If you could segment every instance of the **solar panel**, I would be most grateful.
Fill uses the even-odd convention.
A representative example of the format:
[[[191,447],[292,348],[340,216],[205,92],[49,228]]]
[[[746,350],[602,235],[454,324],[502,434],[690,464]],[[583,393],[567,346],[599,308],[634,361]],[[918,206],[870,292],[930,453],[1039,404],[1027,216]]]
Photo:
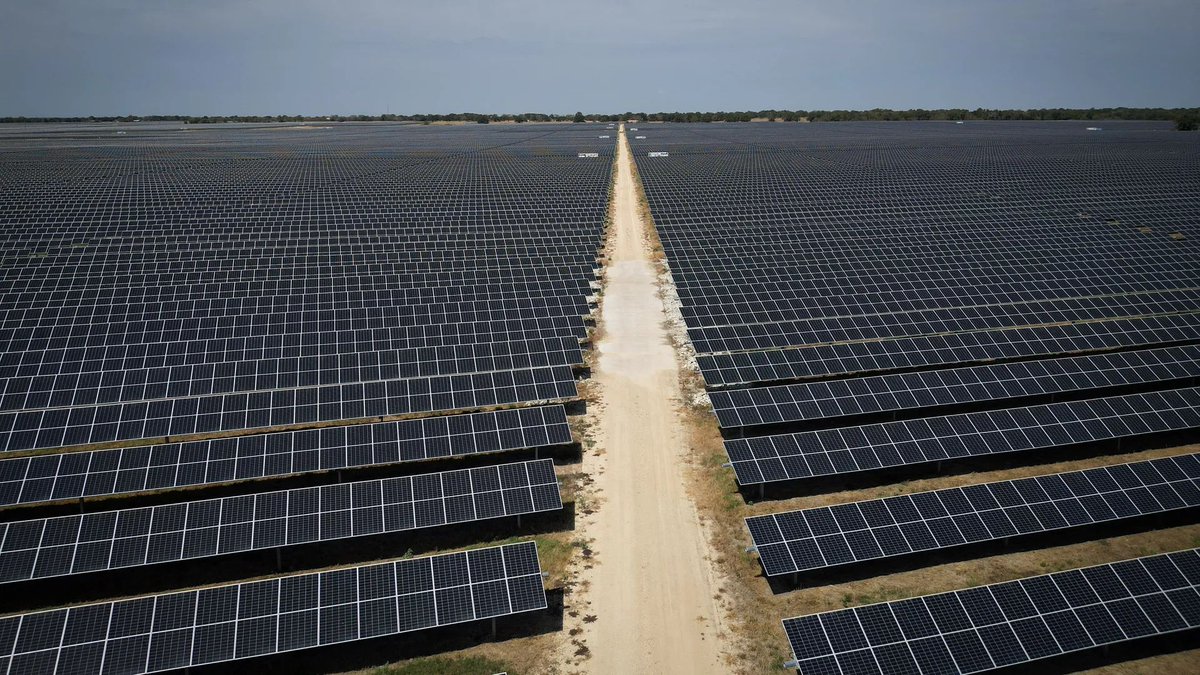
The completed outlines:
[[[516,289],[532,289],[549,282],[547,290],[556,291],[560,286],[585,292],[596,279],[593,265],[565,265],[554,269],[490,268],[420,273],[394,264],[367,266],[333,265],[323,268],[306,265],[288,267],[244,268],[224,270],[216,281],[210,271],[183,271],[162,269],[114,278],[93,274],[54,279],[52,283],[39,274],[42,270],[6,274],[9,289],[0,296],[15,301],[49,293],[63,293],[63,300],[109,299],[118,304],[121,298],[166,298],[198,296],[208,298],[240,293],[284,294],[354,289],[388,289],[405,293],[405,297],[436,299],[453,297],[456,289],[499,286]],[[411,235],[427,242],[448,231],[443,228],[410,228]],[[455,230],[470,241],[482,233],[461,226]],[[546,234],[513,229],[514,236],[543,238]],[[587,236],[597,236],[599,228],[582,228],[595,231]],[[127,235],[133,246],[138,237]]]
[[[160,400],[144,402],[0,413],[0,451],[7,452],[91,445],[116,441],[151,439],[375,417],[471,409],[527,402],[569,400],[578,396],[571,367],[557,366],[466,375],[402,379],[344,385],[320,386]]]
[[[859,472],[959,458],[1056,447],[1200,427],[1200,387],[954,415],[726,441],[725,447],[741,485]]]
[[[592,310],[584,296],[545,295],[534,298],[514,298],[495,301],[469,301],[420,304],[393,304],[389,301],[357,304],[347,297],[324,308],[300,297],[287,303],[278,302],[260,307],[257,303],[196,302],[173,303],[153,302],[118,305],[64,306],[33,306],[14,312],[0,322],[0,336],[8,337],[12,331],[23,328],[49,328],[61,325],[75,327],[93,325],[100,326],[118,322],[142,322],[155,321],[189,323],[202,330],[218,327],[233,317],[248,324],[274,325],[297,321],[331,324],[362,321],[415,325],[436,325],[510,320],[546,316],[588,316]]]
[[[1200,183],[1189,167],[1191,151],[1159,128],[1125,126],[1100,140],[1049,123],[953,125],[927,123],[838,125],[671,125],[655,132],[653,150],[669,150],[669,158],[649,158],[643,148],[633,154],[679,301],[679,310],[721,427],[749,436],[724,443],[741,485],[845,474],[963,457],[1136,437],[1200,427],[1192,391],[1123,397],[1116,394],[1194,385],[1200,329],[1200,270],[1193,240],[1170,236],[1185,213],[1200,217]],[[1154,350],[1171,362],[1138,363],[1148,354],[1105,354],[1112,350],[1177,347],[1177,351]],[[1095,400],[1035,405],[1062,395]],[[1002,404],[1012,410],[945,415]]]
[[[171,274],[167,284],[130,283],[131,279],[110,279],[102,286],[98,279],[85,277],[60,280],[52,291],[31,291],[28,283],[15,283],[0,292],[0,309],[13,310],[30,305],[42,298],[91,306],[120,305],[137,302],[180,302],[194,300],[225,303],[232,307],[244,302],[256,306],[286,302],[283,298],[296,297],[322,305],[342,293],[347,300],[366,302],[379,298],[393,299],[400,304],[534,297],[545,294],[587,294],[591,282],[568,267],[569,274],[551,274],[535,279],[507,279],[502,283],[490,273],[461,284],[447,285],[438,283],[439,278],[405,275],[330,275],[317,278],[294,274],[299,270],[292,267],[278,277],[231,280],[214,283],[201,283],[200,278]],[[561,241],[567,245],[588,244],[594,234],[555,234],[513,227],[498,231],[451,231],[441,230],[409,231],[404,234],[357,238],[371,245],[442,246],[452,242],[476,244],[499,237],[504,241]],[[144,247],[170,237],[140,237]],[[210,243],[223,243],[223,238],[203,237]]]
[[[778,348],[871,340],[1073,322],[1083,322],[1137,316],[1163,315],[1195,311],[1200,304],[1200,290],[1175,290],[1158,293],[1100,298],[1069,299],[1002,306],[957,307],[952,310],[930,310],[919,312],[899,312],[794,321],[750,322],[751,317],[730,317],[733,323],[712,327],[688,328],[688,334],[696,350],[702,353],[727,352],[768,347]]]
[[[1116,232],[1081,228],[1077,217],[1050,216],[989,223],[969,229],[945,223],[925,228],[909,226],[890,228],[874,222],[868,225],[879,243],[855,247],[851,227],[797,229],[795,224],[780,223],[764,226],[751,220],[710,225],[663,226],[664,247],[685,264],[676,283],[687,306],[681,312],[690,327],[848,316],[889,315],[899,310],[922,313],[953,306],[1002,312],[1007,305],[1054,303],[1088,297],[1116,297],[1187,288],[1194,271],[1185,249],[1158,237],[1132,241]],[[1064,228],[1033,243],[1013,241],[1022,232],[1040,226],[1056,226]],[[718,252],[702,248],[697,239],[719,239],[724,247]],[[1121,264],[1119,247],[1126,245],[1133,254]],[[980,256],[976,248],[993,252],[992,256]],[[750,276],[768,285],[755,287]],[[1155,249],[1161,257],[1146,256]]]
[[[418,475],[252,494],[148,507],[0,523],[0,584],[200,558],[248,551],[396,532],[561,509],[562,505],[552,460],[548,459]]]
[[[545,609],[547,605],[535,543],[523,543],[239,583],[0,617],[0,666],[8,666],[9,675],[148,673],[244,659]]]
[[[578,161],[579,150],[610,159],[613,144],[565,127],[463,128],[331,126],[305,138],[269,127],[234,126],[188,134],[145,126],[62,146],[63,137],[92,137],[97,130],[0,134],[0,221],[0,454],[0,507],[153,492],[138,501],[158,506],[20,521],[0,523],[0,574],[10,586],[92,571],[125,569],[266,548],[409,530],[562,508],[550,460],[190,501],[177,488],[571,443],[562,401],[578,399],[573,366],[582,365],[599,271],[613,163]],[[173,670],[543,609],[547,606],[535,544],[528,543],[0,617],[0,673],[134,673]]]
[[[993,540],[1078,527],[1186,509],[1200,506],[1200,454],[1191,454],[1014,480],[1008,480],[752,517],[745,520],[765,571],[769,576],[815,570]]]
[[[412,349],[557,337],[585,338],[588,330],[582,317],[561,317],[543,317],[435,325],[408,325],[367,321],[337,323],[301,321],[280,325],[241,324],[234,318],[218,328],[201,329],[174,322],[117,323],[94,330],[88,327],[57,326],[52,330],[20,329],[3,349],[6,354],[48,351],[47,360],[59,353],[75,356],[75,351],[84,349],[125,350],[138,356],[144,353],[189,353],[198,352],[240,361],[244,350],[267,349],[266,358],[284,349],[283,356],[308,355],[322,347],[328,352],[343,353],[349,349]]]
[[[684,305],[681,312],[690,327],[821,317],[884,314],[898,310],[925,311],[951,305],[991,306],[1052,301],[1098,291],[1097,296],[1185,287],[1192,268],[1183,250],[1164,248],[1160,258],[1133,258],[1127,266],[1114,265],[1114,243],[1093,235],[1052,234],[1048,243],[1061,248],[1049,254],[1035,245],[1012,242],[1013,230],[1037,226],[1028,220],[1000,224],[965,235],[962,230],[951,227],[933,228],[938,236],[935,245],[945,255],[920,259],[911,251],[931,231],[912,227],[892,230],[873,222],[872,232],[888,242],[885,246],[860,248],[847,255],[845,229],[824,230],[827,241],[802,240],[813,230],[797,232],[787,225],[765,226],[752,222],[697,228],[664,227],[664,236],[671,249],[688,263],[677,283]],[[974,259],[962,246],[995,246],[1003,257],[1001,263]],[[696,237],[719,237],[725,246],[719,254],[697,248]],[[759,267],[754,273],[772,286],[756,286],[746,279],[750,267]],[[1101,255],[1061,249],[1071,246],[1099,249]],[[1068,266],[1073,273],[1070,277],[1054,273]],[[729,258],[736,258],[743,266],[729,265]],[[960,283],[940,284],[957,276]],[[808,253],[797,255],[795,248],[806,248]],[[1067,225],[1060,217],[1049,222]],[[871,269],[872,276],[864,278],[865,269]],[[984,275],[989,283],[975,283]]]
[[[443,376],[567,365],[583,365],[583,356],[577,337],[554,337],[530,340],[383,351],[360,350],[351,353],[273,358],[262,357],[239,359],[225,352],[220,360],[206,363],[184,363],[182,356],[171,359],[177,364],[145,367],[144,358],[112,359],[106,368],[102,359],[52,363],[39,358],[36,365],[18,362],[0,368],[0,410],[8,411],[142,401],[239,392],[269,391],[292,387],[373,382],[406,378]],[[23,357],[27,352],[5,357]]]
[[[1200,346],[1185,346],[1160,349],[913,373],[826,382],[807,383],[741,390],[710,392],[710,398],[722,428],[748,427],[785,422],[803,422],[891,411],[916,410],[922,408],[1047,395],[1101,388],[1190,379],[1200,376]]]
[[[1192,630],[1200,624],[1200,550],[1192,549],[942,593],[786,619],[783,623],[800,673],[965,673],[989,671],[1065,654],[1134,640]]]
[[[557,405],[360,425],[336,427],[149,446],[0,459],[0,506],[208,485],[266,477],[542,447],[571,443],[571,433],[563,406]]]
[[[1112,320],[1087,323],[985,331],[797,348],[749,351],[731,354],[699,354],[697,361],[708,386],[728,386],[874,372],[1053,355],[1092,352],[1110,349],[1175,343],[1200,339],[1200,314],[1178,315]]]

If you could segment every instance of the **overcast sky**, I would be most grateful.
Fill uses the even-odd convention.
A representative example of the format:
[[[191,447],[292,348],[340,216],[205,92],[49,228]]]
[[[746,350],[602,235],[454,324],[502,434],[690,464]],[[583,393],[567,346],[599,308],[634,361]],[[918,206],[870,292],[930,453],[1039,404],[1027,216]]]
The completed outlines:
[[[590,112],[852,108],[1200,106],[1200,2],[1193,0],[654,0],[629,1],[525,0],[5,0],[0,7],[0,115],[227,114],[346,114],[480,112]]]

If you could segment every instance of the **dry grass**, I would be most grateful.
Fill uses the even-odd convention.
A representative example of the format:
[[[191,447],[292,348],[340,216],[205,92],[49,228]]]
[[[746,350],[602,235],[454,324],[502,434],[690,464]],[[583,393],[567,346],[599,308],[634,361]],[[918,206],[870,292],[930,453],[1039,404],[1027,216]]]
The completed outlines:
[[[358,671],[359,675],[489,675],[506,671],[513,673],[504,662],[480,656],[438,657],[416,659],[400,664],[384,666]]]
[[[482,644],[461,650],[451,651],[431,657],[418,658],[356,671],[354,675],[490,675],[504,671],[511,675],[526,675],[549,672],[548,654],[552,651],[556,637],[553,633],[498,642]]]

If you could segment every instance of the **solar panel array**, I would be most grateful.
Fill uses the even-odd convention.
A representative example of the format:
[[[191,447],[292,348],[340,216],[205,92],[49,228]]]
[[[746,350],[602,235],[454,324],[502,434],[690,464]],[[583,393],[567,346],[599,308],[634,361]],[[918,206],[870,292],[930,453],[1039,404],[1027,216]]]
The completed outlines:
[[[787,574],[1019,536],[1111,522],[1200,507],[1200,454],[1190,454],[1015,480],[1009,480],[773,514],[745,519],[757,552],[767,575]]]
[[[405,378],[447,376],[462,373],[506,371],[565,365],[582,365],[583,359],[578,339],[571,337],[551,337],[532,340],[387,350],[366,350],[320,357],[258,358],[219,362],[207,361],[216,355],[204,353],[179,357],[170,360],[204,361],[171,366],[141,367],[148,359],[134,357],[51,363],[18,363],[0,370],[9,374],[0,386],[0,411],[132,401],[153,400],[160,391],[173,398],[226,393],[245,386],[264,391],[316,384],[328,385],[396,380]],[[9,356],[43,356],[45,352],[25,352]],[[153,360],[164,365],[167,359],[161,356]],[[18,375],[26,370],[37,374]]]
[[[0,506],[46,502],[216,484],[303,473],[375,466],[560,445],[572,441],[564,407],[557,405],[368,424],[304,430],[117,449],[36,455],[31,457],[0,458]]]
[[[1091,648],[1200,628],[1200,550],[1192,549],[937,594],[787,619],[783,623],[801,674],[917,673],[976,673],[1021,664]]]
[[[1195,148],[1162,126],[1118,123],[1101,136],[1073,126],[1042,124],[865,124],[853,125],[670,125],[629,140],[681,303],[681,314],[723,429],[754,436],[766,425],[836,424],[838,418],[883,413],[919,418],[924,408],[959,406],[971,409],[1013,407],[1010,399],[1092,398],[1123,387],[1165,390],[1194,382],[1200,333],[1200,260],[1192,240],[1168,237],[1176,223],[1200,216]],[[747,484],[830,473],[822,468],[777,466],[778,458],[795,455],[788,448],[772,454],[771,465],[738,469],[739,482]],[[736,441],[728,449],[736,467],[767,451]],[[1131,428],[1163,426],[1156,416],[1173,411],[1151,406]],[[1171,406],[1166,398],[1142,401],[1152,406]],[[911,463],[887,458],[874,465]]]
[[[0,523],[0,583],[139,566],[352,537],[365,536],[561,509],[562,505],[552,459],[296,489],[51,518]]]
[[[1188,342],[1200,328],[1200,315],[1185,314],[1113,320],[1091,323],[1042,326],[1000,332],[992,331],[924,336],[885,341],[828,345],[726,354],[698,354],[697,360],[710,385],[751,385],[764,382],[825,377],[847,373],[917,369],[1002,360],[1041,357],[1101,350]]]
[[[744,390],[716,390],[709,396],[722,427],[729,428],[831,419],[876,413],[1061,394],[1079,391],[1195,379],[1200,375],[1200,346],[1188,346],[1004,364],[820,382],[783,385]]]
[[[1060,447],[1190,429],[1200,427],[1200,387],[1017,408],[994,410],[817,431],[726,441],[726,447],[740,483],[745,485],[825,475],[858,473],[892,467],[934,463],[938,461],[1033,450],[1049,451]]]
[[[347,385],[336,385],[173,399],[169,398],[145,402],[0,413],[0,452],[38,450],[239,431],[371,418],[496,407],[528,402],[569,400],[577,397],[574,374],[568,366],[429,378],[413,378]]]
[[[525,450],[519,459],[573,442],[564,404],[576,402],[605,231],[613,147],[586,125],[436,126],[350,123],[290,130],[286,125],[125,125],[33,126],[0,130],[0,421],[0,578],[11,590],[33,580],[104,571],[117,581],[149,565],[202,558],[230,579],[243,574],[225,554],[390,533],[420,541],[417,530],[562,509],[553,460],[505,461],[497,453]],[[0,618],[0,673],[153,672],[546,608],[535,551],[532,543]],[[78,514],[61,515],[66,500],[81,502]],[[342,469],[370,471],[343,481]],[[470,455],[469,469],[448,461]],[[422,471],[415,462],[442,461]],[[186,576],[168,582],[186,589]]]
[[[1101,134],[1078,122],[1032,123],[931,121],[914,123],[649,125],[628,138],[678,299],[680,319],[695,353],[738,484],[756,497],[774,496],[842,485],[871,472],[886,481],[889,469],[906,468],[905,475],[937,472],[942,462],[1006,455],[1011,462],[1052,461],[1082,447],[1097,451],[1188,441],[1200,430],[1200,251],[1195,237],[1171,235],[1200,220],[1200,144],[1163,123],[1107,122]],[[1189,509],[1199,500],[1194,456],[751,517],[747,523],[767,576],[813,570],[990,540]],[[862,637],[855,611],[804,621],[792,638],[804,673],[968,672],[1069,650],[1055,626],[1040,624],[1036,645],[1010,638],[1014,628],[985,625],[945,640],[922,633],[918,642]],[[1114,641],[1097,633],[1088,645]],[[840,624],[820,633],[825,617]]]
[[[444,412],[577,397],[570,366],[582,365],[580,347],[603,230],[610,164],[578,160],[579,147],[611,154],[611,147],[578,129],[434,130],[393,126],[387,130],[343,127],[301,141],[263,129],[200,131],[187,137],[174,128],[147,128],[137,136],[98,138],[94,151],[42,147],[36,139],[10,139],[0,173],[9,187],[3,200],[5,268],[0,272],[0,324],[5,382],[0,400],[0,449],[11,452],[409,414]]]
[[[0,617],[0,668],[12,673],[132,674],[158,672],[390,635],[542,609],[547,605],[535,543],[530,542],[248,582]]]

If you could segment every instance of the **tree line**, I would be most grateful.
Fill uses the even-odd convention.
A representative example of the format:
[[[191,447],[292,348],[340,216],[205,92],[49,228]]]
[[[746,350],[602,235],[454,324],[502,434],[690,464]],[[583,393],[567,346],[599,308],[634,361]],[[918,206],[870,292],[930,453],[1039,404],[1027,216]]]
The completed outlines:
[[[226,115],[208,116],[172,115],[151,115],[42,117],[20,116],[0,117],[0,123],[37,123],[150,122],[177,122],[187,124],[233,123],[361,122],[377,121],[427,123],[436,122],[464,122],[487,123],[495,121],[536,122],[572,121],[573,115],[563,115],[536,113],[504,114],[467,113],[401,115],[397,114],[367,115]]]
[[[1082,109],[1068,108],[1018,109],[920,109],[898,110],[877,108],[870,110],[779,110],[699,112],[627,112],[615,114],[556,114],[534,113],[505,114],[461,113],[401,115],[397,114],[308,116],[294,115],[249,115],[197,116],[177,115],[57,117],[1,117],[0,123],[45,122],[130,122],[139,121],[178,122],[186,124],[300,122],[349,122],[386,121],[418,123],[449,122],[489,123],[494,122],[615,122],[629,120],[644,122],[681,122],[700,123],[769,120],[787,122],[882,121],[940,120],[945,121],[1016,120],[1044,121],[1049,120],[1157,120],[1181,122],[1180,128],[1192,127],[1200,113],[1200,108],[1143,108],[1115,107]]]
[[[612,117],[616,119],[637,119],[641,121],[670,122],[746,122],[754,120],[771,120],[788,122],[877,121],[912,121],[931,120],[954,121],[1013,120],[1039,121],[1054,120],[1149,120],[1169,121],[1200,115],[1200,108],[1139,108],[1118,107],[1084,109],[1062,108],[1030,109],[919,109],[897,110],[880,108],[868,110],[770,110],[727,112],[687,112],[629,113]]]

